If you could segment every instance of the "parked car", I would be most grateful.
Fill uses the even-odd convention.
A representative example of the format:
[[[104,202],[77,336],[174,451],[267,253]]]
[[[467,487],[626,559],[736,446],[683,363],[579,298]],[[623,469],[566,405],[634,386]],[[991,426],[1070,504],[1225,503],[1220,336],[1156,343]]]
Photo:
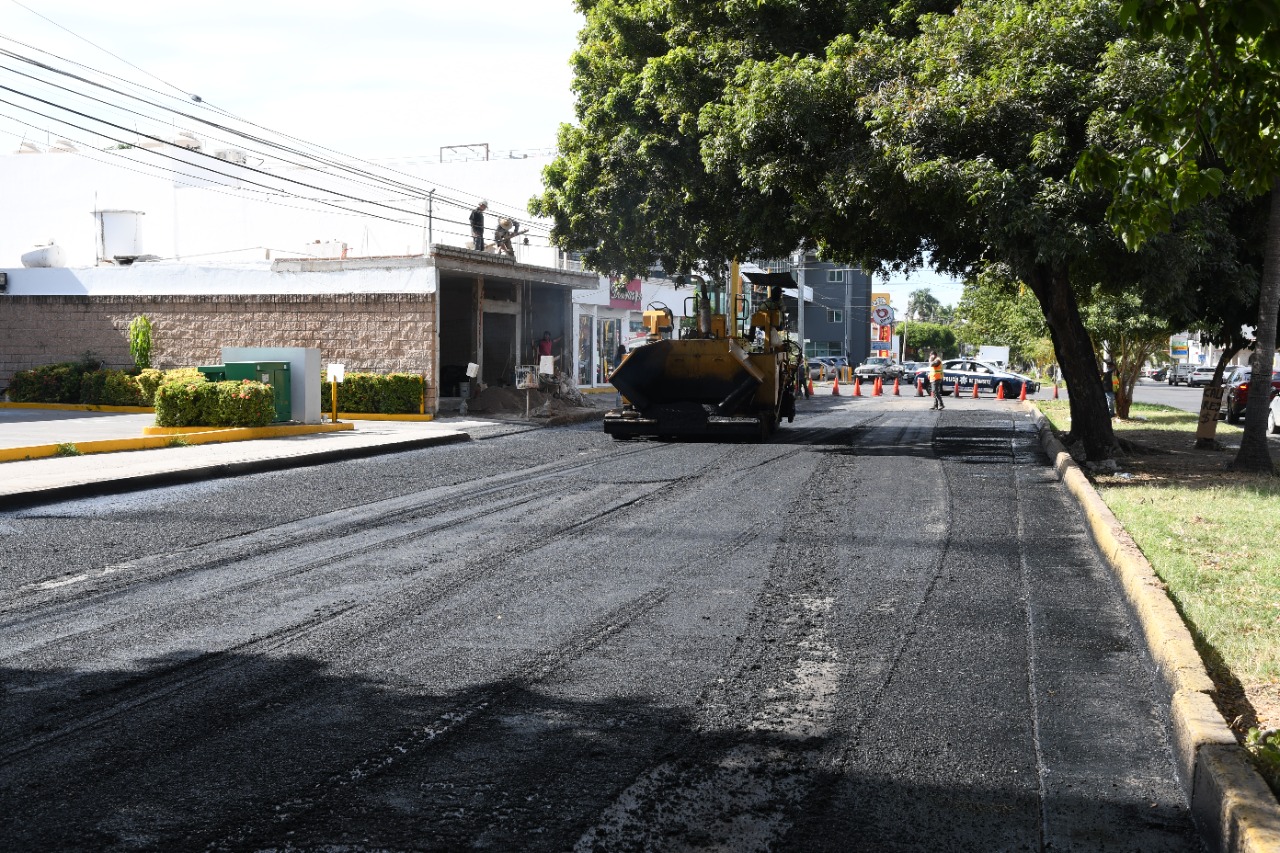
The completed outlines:
[[[1232,373],[1229,383],[1226,387],[1222,410],[1228,423],[1237,424],[1243,419],[1249,395],[1249,385],[1251,378],[1251,369],[1246,367],[1238,368]],[[1272,373],[1271,383],[1273,396],[1280,391],[1280,370]]]
[[[1153,368],[1148,377],[1154,381],[1159,382],[1166,381],[1168,374],[1168,366],[1158,366],[1160,367]]]
[[[1177,363],[1170,366],[1167,372],[1167,382],[1171,385],[1186,384],[1190,376],[1192,369],[1191,365],[1183,363]]]
[[[985,362],[963,358],[943,361],[943,394],[951,393],[958,382],[961,389],[967,391],[976,385],[981,390],[995,393],[999,387],[1003,386],[1006,398],[1019,396],[1024,386],[1028,394],[1036,393],[1041,385],[1032,378],[1003,369]]]
[[[1280,396],[1273,396],[1269,406],[1267,426],[1268,432],[1272,434],[1280,433]]]
[[[811,379],[832,379],[837,369],[841,367],[847,366],[847,359],[843,356],[812,356],[808,360],[809,375]]]
[[[901,367],[892,358],[883,356],[873,356],[868,358],[854,370],[855,376],[864,380],[878,377],[884,380],[891,380],[902,375]]]
[[[927,373],[928,366],[926,362],[911,361],[901,362],[900,371],[901,381],[905,384],[915,384],[918,375],[923,371]]]
[[[1189,387],[1201,387],[1206,386],[1212,383],[1216,368],[1212,366],[1197,366],[1191,372],[1187,378],[1186,382]]]

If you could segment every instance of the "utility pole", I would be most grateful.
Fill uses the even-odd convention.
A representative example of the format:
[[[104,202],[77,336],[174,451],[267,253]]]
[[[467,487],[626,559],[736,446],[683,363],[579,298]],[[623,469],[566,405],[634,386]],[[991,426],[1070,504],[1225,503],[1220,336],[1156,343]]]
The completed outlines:
[[[423,254],[425,258],[430,254],[430,247],[433,243],[433,197],[436,190],[434,188],[429,191],[427,200],[425,240]]]

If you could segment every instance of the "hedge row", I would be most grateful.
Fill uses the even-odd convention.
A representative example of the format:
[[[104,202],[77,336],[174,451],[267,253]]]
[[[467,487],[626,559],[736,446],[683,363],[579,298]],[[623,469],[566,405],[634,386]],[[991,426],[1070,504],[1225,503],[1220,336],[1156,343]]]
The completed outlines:
[[[273,389],[269,385],[249,380],[210,383],[200,373],[193,376],[164,383],[157,390],[155,396],[156,425],[163,427],[211,426],[240,427],[256,427],[269,425],[275,417]]]
[[[419,414],[422,400],[423,384],[421,375],[404,373],[377,374],[365,373],[346,373],[343,382],[338,384],[338,408],[340,412],[376,414]],[[332,414],[332,395],[329,382],[322,382],[322,411]]]
[[[104,369],[93,363],[64,362],[16,372],[9,385],[9,397],[13,402],[140,406],[150,405],[156,389],[164,378],[160,370],[145,370],[137,374],[120,370]]]

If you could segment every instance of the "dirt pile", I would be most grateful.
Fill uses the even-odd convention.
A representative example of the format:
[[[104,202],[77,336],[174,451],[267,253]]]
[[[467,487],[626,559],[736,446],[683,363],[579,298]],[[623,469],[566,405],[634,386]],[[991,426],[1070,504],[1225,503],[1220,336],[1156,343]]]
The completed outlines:
[[[595,411],[595,407],[573,386],[561,386],[559,395],[533,389],[526,391],[509,387],[489,386],[467,402],[469,412],[479,415],[508,416],[524,417],[527,410],[531,419],[546,419]]]

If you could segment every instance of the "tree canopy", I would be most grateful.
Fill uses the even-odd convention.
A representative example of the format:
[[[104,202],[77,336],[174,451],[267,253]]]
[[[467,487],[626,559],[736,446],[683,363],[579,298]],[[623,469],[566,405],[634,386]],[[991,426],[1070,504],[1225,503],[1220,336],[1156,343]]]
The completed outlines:
[[[1115,0],[993,0],[959,4],[929,0],[761,0],[747,4],[696,0],[600,0],[580,3],[587,19],[574,60],[578,123],[561,130],[560,155],[545,173],[546,188],[533,207],[554,219],[553,239],[602,271],[637,271],[658,260],[671,272],[702,268],[717,274],[724,258],[782,257],[799,246],[813,246],[826,258],[877,272],[919,266],[927,255],[944,272],[971,277],[997,263],[1036,297],[1071,392],[1073,431],[1091,460],[1109,457],[1115,445],[1091,338],[1080,313],[1091,294],[1182,287],[1202,265],[1183,232],[1163,232],[1132,253],[1106,220],[1111,193],[1077,181],[1074,169],[1089,146],[1136,148],[1125,112],[1179,68],[1168,39],[1142,40],[1122,20]]]

